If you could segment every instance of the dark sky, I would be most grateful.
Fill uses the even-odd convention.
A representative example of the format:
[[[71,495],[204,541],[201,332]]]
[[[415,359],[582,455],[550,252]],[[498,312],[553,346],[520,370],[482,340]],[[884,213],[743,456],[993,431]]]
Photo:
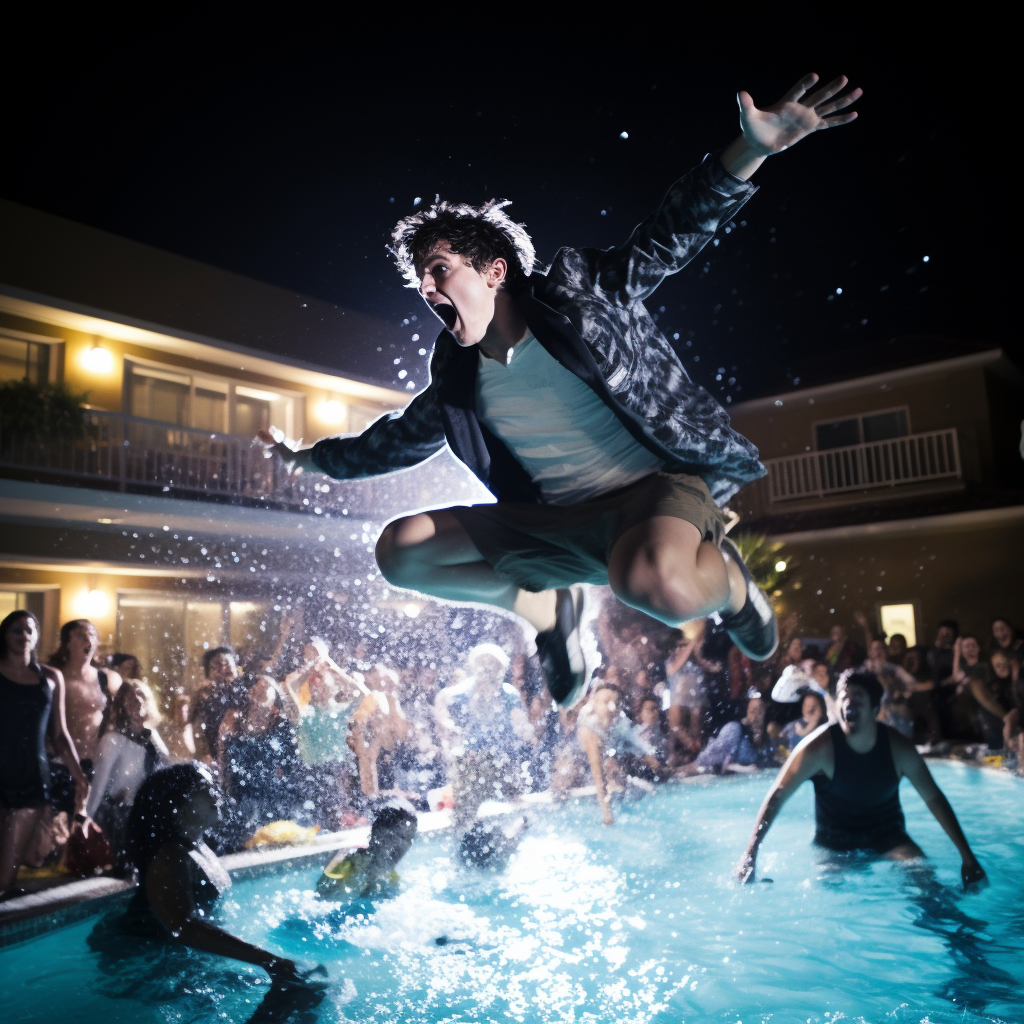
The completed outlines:
[[[733,230],[659,290],[648,304],[698,380],[732,401],[789,386],[809,357],[830,356],[852,372],[867,371],[896,337],[923,333],[1006,345],[1009,336],[1016,166],[1007,166],[1004,81],[1009,68],[979,26],[894,30],[890,24],[861,25],[856,41],[826,30],[813,47],[767,31],[765,53],[750,58],[726,43],[726,26],[687,35],[682,28],[625,38],[610,26],[600,40],[523,31],[471,37],[407,31],[396,12],[394,33],[309,24],[247,41],[208,26],[62,25],[45,65],[9,66],[5,88],[7,155],[0,162],[0,195],[206,262],[408,325],[408,347],[394,355],[417,385],[425,380],[425,358],[438,324],[394,272],[383,248],[394,220],[435,195],[473,202],[500,195],[514,201],[510,212],[529,227],[544,261],[562,245],[608,246],[622,241],[677,177],[737,134],[735,91],[746,87],[758,103],[771,103],[805,71],[847,75],[866,90],[855,125],[818,134],[767,163],[754,179],[761,187]],[[715,39],[699,57],[689,53],[694,37]]]

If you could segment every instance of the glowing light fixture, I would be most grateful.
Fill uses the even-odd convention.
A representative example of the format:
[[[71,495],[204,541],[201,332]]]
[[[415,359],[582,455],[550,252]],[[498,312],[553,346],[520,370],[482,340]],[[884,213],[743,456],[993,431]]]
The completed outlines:
[[[787,563],[783,560],[778,560],[775,565],[775,570],[780,573],[784,572],[787,567]]]
[[[321,421],[326,424],[338,426],[344,424],[347,420],[347,408],[345,404],[337,399],[324,399],[319,405],[318,411]]]
[[[110,606],[109,598],[102,590],[92,589],[81,594],[76,603],[79,613],[86,618],[102,618],[109,612]]]
[[[92,373],[101,374],[106,374],[111,372],[114,367],[114,358],[110,351],[97,344],[85,354],[84,360],[86,368]]]

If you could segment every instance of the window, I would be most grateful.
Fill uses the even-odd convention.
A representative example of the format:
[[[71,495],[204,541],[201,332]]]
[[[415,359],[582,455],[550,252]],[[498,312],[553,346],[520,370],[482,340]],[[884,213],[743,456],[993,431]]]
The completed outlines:
[[[844,419],[814,424],[815,448],[819,451],[848,447],[863,443],[874,443],[909,435],[909,414],[907,408],[903,407]]]
[[[260,389],[238,382],[201,375],[126,359],[125,409],[132,416],[222,434],[249,437],[273,424],[292,437],[296,431],[299,394]]]
[[[140,591],[121,591],[118,596],[118,610],[116,644],[118,651],[133,654],[138,658],[149,683],[164,696],[188,682],[194,687],[202,684],[203,677],[201,661],[204,651],[225,643],[234,645],[243,663],[269,639],[276,637],[278,624],[267,601],[246,602],[211,600],[191,600],[170,594]]]
[[[51,348],[58,341],[34,340],[34,336],[6,329],[0,332],[0,381],[19,380],[27,379],[34,384],[41,385],[50,381],[51,369]]]
[[[883,632],[887,640],[895,634],[902,634],[906,639],[908,647],[914,647],[917,643],[917,636],[915,606],[911,603],[879,606],[879,616]]]

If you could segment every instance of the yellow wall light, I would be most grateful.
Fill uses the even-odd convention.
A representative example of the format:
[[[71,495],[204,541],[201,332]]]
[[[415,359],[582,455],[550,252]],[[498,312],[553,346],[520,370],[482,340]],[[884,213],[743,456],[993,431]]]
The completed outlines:
[[[97,374],[107,374],[113,371],[114,365],[114,358],[110,351],[99,345],[96,345],[85,353],[84,360],[85,367],[91,372]]]
[[[96,589],[81,592],[76,602],[77,611],[82,617],[91,619],[105,617],[110,609],[110,599],[104,591]]]
[[[321,400],[318,407],[318,416],[323,423],[334,426],[340,426],[346,423],[348,410],[346,405],[341,401],[335,398]]]

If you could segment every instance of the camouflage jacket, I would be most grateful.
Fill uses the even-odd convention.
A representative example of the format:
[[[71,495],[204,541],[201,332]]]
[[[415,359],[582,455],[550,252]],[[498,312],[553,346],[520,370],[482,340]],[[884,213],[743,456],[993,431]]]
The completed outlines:
[[[730,427],[727,413],[707,391],[693,383],[673,349],[643,304],[664,277],[681,269],[711,240],[718,226],[734,217],[756,188],[726,172],[717,157],[707,156],[702,164],[674,183],[655,212],[637,226],[624,245],[610,249],[560,249],[546,273],[534,273],[514,297],[534,336],[554,358],[589,385],[637,441],[664,459],[667,470],[701,476],[719,505],[728,500],[741,486],[765,474],[755,447]],[[321,439],[313,448],[312,460],[324,473],[339,479],[362,478],[416,465],[447,446],[500,500],[541,502],[540,492],[507,447],[476,418],[475,403],[478,354],[475,347],[461,348],[446,329],[437,339],[431,359],[429,385],[403,410],[383,416],[358,436]]]

